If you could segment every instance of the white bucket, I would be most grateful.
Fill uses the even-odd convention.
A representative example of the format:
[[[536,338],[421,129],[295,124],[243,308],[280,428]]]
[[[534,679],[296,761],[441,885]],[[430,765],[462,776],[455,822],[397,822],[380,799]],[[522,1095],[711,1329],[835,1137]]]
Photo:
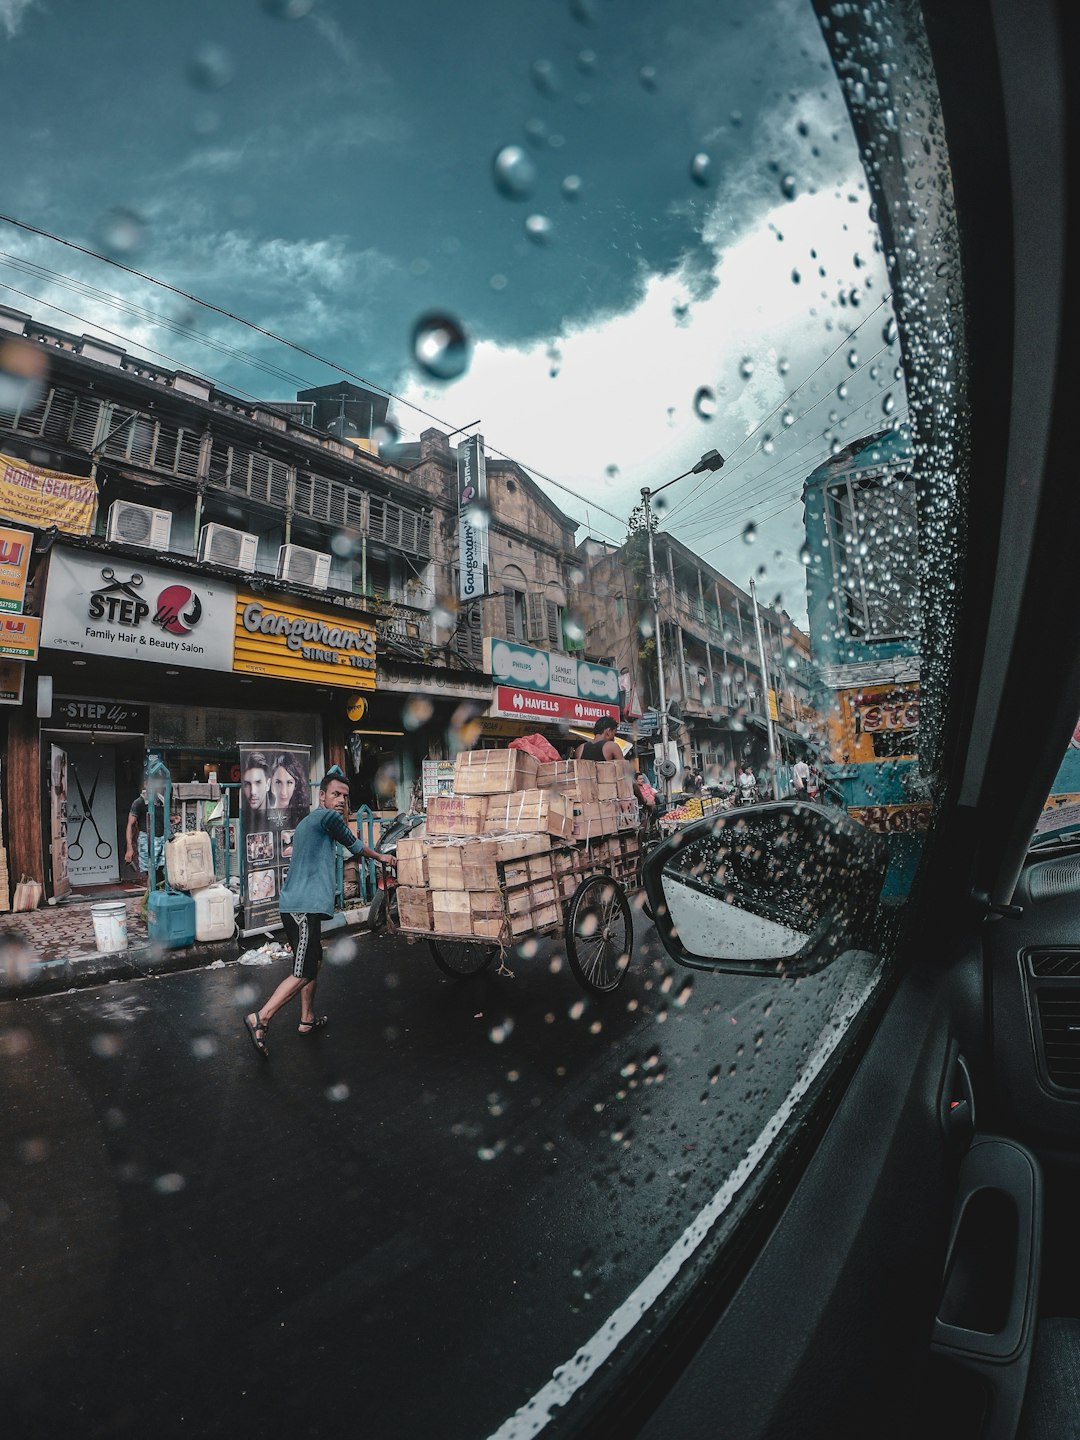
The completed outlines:
[[[95,939],[99,952],[106,953],[125,951],[128,947],[127,917],[125,903],[121,900],[93,903],[90,908],[94,926]]]

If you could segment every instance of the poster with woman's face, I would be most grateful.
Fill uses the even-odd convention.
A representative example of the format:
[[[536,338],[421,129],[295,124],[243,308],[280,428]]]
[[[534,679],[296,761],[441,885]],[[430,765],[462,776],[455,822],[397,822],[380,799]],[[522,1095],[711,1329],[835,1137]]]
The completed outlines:
[[[308,754],[284,749],[273,756],[269,778],[269,801],[272,815],[276,818],[280,816],[283,829],[287,821],[292,829],[311,810],[311,785],[308,772]]]
[[[311,750],[304,746],[279,742],[253,742],[240,745],[241,818],[244,837],[243,856],[245,879],[245,928],[277,922],[277,903],[293,852],[295,828],[309,815],[312,805]]]

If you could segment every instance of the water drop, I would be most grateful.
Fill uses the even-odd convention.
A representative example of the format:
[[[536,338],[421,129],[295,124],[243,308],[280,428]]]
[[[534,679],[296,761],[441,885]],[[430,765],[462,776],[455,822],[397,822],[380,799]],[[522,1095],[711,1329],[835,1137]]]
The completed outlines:
[[[605,474],[612,479],[618,478],[620,471],[618,465],[614,463],[610,463],[605,468]]]
[[[400,440],[400,433],[398,427],[391,421],[387,420],[375,427],[372,433],[372,438],[380,452],[384,448],[398,444]]]
[[[554,236],[554,225],[550,218],[545,215],[537,213],[527,217],[524,227],[527,237],[537,245],[545,245],[550,244]]]
[[[509,200],[520,200],[526,198],[532,193],[539,175],[535,162],[524,147],[512,143],[498,150],[492,160],[492,175],[495,186],[499,193]]]
[[[777,366],[778,373],[782,376],[787,374],[790,369],[790,361],[786,358],[782,357],[778,359]]]
[[[296,20],[304,17],[310,13],[313,7],[314,0],[262,0],[262,9],[272,17],[290,20]]]
[[[432,311],[421,316],[414,326],[412,334],[412,352],[419,367],[432,378],[443,381],[454,379],[463,374],[468,365],[470,344],[465,330],[454,317]]]
[[[324,1092],[327,1099],[333,1103],[340,1103],[348,1099],[350,1094],[349,1086],[343,1082],[338,1082],[328,1086]]]
[[[766,433],[762,439],[760,447],[763,453],[768,454],[773,453],[774,447],[773,437],[770,433]]]
[[[594,50],[588,49],[584,49],[577,53],[576,62],[578,68],[582,73],[591,74],[595,72],[597,64],[597,56]]]
[[[506,288],[508,283],[507,277],[503,274],[499,273],[495,273],[490,277],[489,286],[493,291],[500,292]]]
[[[795,420],[794,414],[789,410],[785,410],[782,415],[782,425],[786,428],[791,426]]]
[[[813,559],[812,553],[807,546],[803,546],[799,553],[799,560],[801,564],[805,566],[811,564]]]
[[[188,61],[187,70],[188,80],[194,88],[204,91],[220,90],[230,83],[234,75],[234,66],[228,51],[221,45],[209,43],[198,48]]]
[[[757,526],[752,522],[748,522],[745,527],[742,533],[742,538],[745,544],[753,544],[757,538]]]
[[[186,1180],[183,1175],[174,1172],[158,1176],[153,1183],[154,1190],[159,1194],[163,1195],[176,1194],[183,1190],[186,1185]]]
[[[717,409],[716,397],[714,392],[709,386],[702,386],[696,391],[693,402],[693,409],[701,420],[711,420],[715,416]]]
[[[700,187],[707,187],[711,182],[711,168],[712,164],[711,157],[705,152],[698,152],[692,158],[689,170],[691,180]]]
[[[643,88],[647,91],[654,93],[658,87],[657,74],[655,66],[647,65],[640,68],[638,75],[639,80]]]
[[[882,335],[884,341],[886,345],[892,345],[895,341],[897,337],[897,325],[895,317],[890,317],[883,328]]]
[[[565,177],[561,183],[560,190],[564,199],[568,201],[575,201],[579,199],[582,191],[582,182],[580,177],[572,174]]]
[[[20,407],[27,408],[35,404],[43,393],[48,364],[46,355],[41,348],[20,339],[9,339],[0,344],[0,410],[13,411]]]
[[[749,357],[744,357],[740,363],[739,372],[741,377],[745,380],[751,378],[754,372],[754,361]]]
[[[895,399],[891,392],[886,394],[882,401],[882,411],[887,416],[893,413],[895,406]]]
[[[530,68],[530,77],[535,88],[540,94],[550,98],[557,94],[559,89],[559,84],[557,72],[551,61],[544,59],[537,59]]]
[[[799,271],[793,268],[791,275],[791,280],[793,284],[799,284],[801,281],[801,276]]]
[[[100,218],[97,225],[98,238],[103,251],[114,258],[130,257],[139,251],[145,239],[145,223],[133,210],[117,207],[105,212]]]
[[[847,360],[849,367],[853,370],[858,368],[858,356],[856,350],[853,349],[848,352]]]
[[[797,188],[795,178],[790,174],[785,174],[782,178],[780,184],[781,193],[787,200],[793,200],[797,193]]]

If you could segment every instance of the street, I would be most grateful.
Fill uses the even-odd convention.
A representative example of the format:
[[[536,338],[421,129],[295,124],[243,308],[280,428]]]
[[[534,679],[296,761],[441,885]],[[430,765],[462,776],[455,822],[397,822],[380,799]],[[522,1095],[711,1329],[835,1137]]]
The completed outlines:
[[[333,1435],[483,1437],[495,1431],[606,1320],[713,1194],[785,1094],[841,987],[841,965],[795,985],[677,970],[640,914],[637,957],[622,988],[605,999],[586,997],[553,944],[463,983],[444,978],[423,946],[383,939],[337,940],[324,967],[317,1002],[332,1020],[324,1034],[299,1037],[295,1007],[274,1020],[267,1063],[254,1053],[240,1021],[283,974],[283,966],[228,965],[7,1004],[1,1008],[0,1357],[9,1435],[24,1436]]]

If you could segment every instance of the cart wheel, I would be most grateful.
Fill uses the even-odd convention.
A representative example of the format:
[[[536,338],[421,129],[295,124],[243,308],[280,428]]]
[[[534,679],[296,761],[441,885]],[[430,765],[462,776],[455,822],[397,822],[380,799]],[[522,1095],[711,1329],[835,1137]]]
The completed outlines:
[[[629,967],[633,941],[633,923],[631,910],[622,886],[610,877],[602,875],[586,879],[571,899],[567,914],[566,945],[569,964],[579,982],[585,989],[600,993],[610,992],[620,985]]]
[[[452,940],[430,940],[429,947],[433,958],[440,969],[453,978],[463,978],[480,973],[488,967],[498,950],[497,946],[473,942]]]

